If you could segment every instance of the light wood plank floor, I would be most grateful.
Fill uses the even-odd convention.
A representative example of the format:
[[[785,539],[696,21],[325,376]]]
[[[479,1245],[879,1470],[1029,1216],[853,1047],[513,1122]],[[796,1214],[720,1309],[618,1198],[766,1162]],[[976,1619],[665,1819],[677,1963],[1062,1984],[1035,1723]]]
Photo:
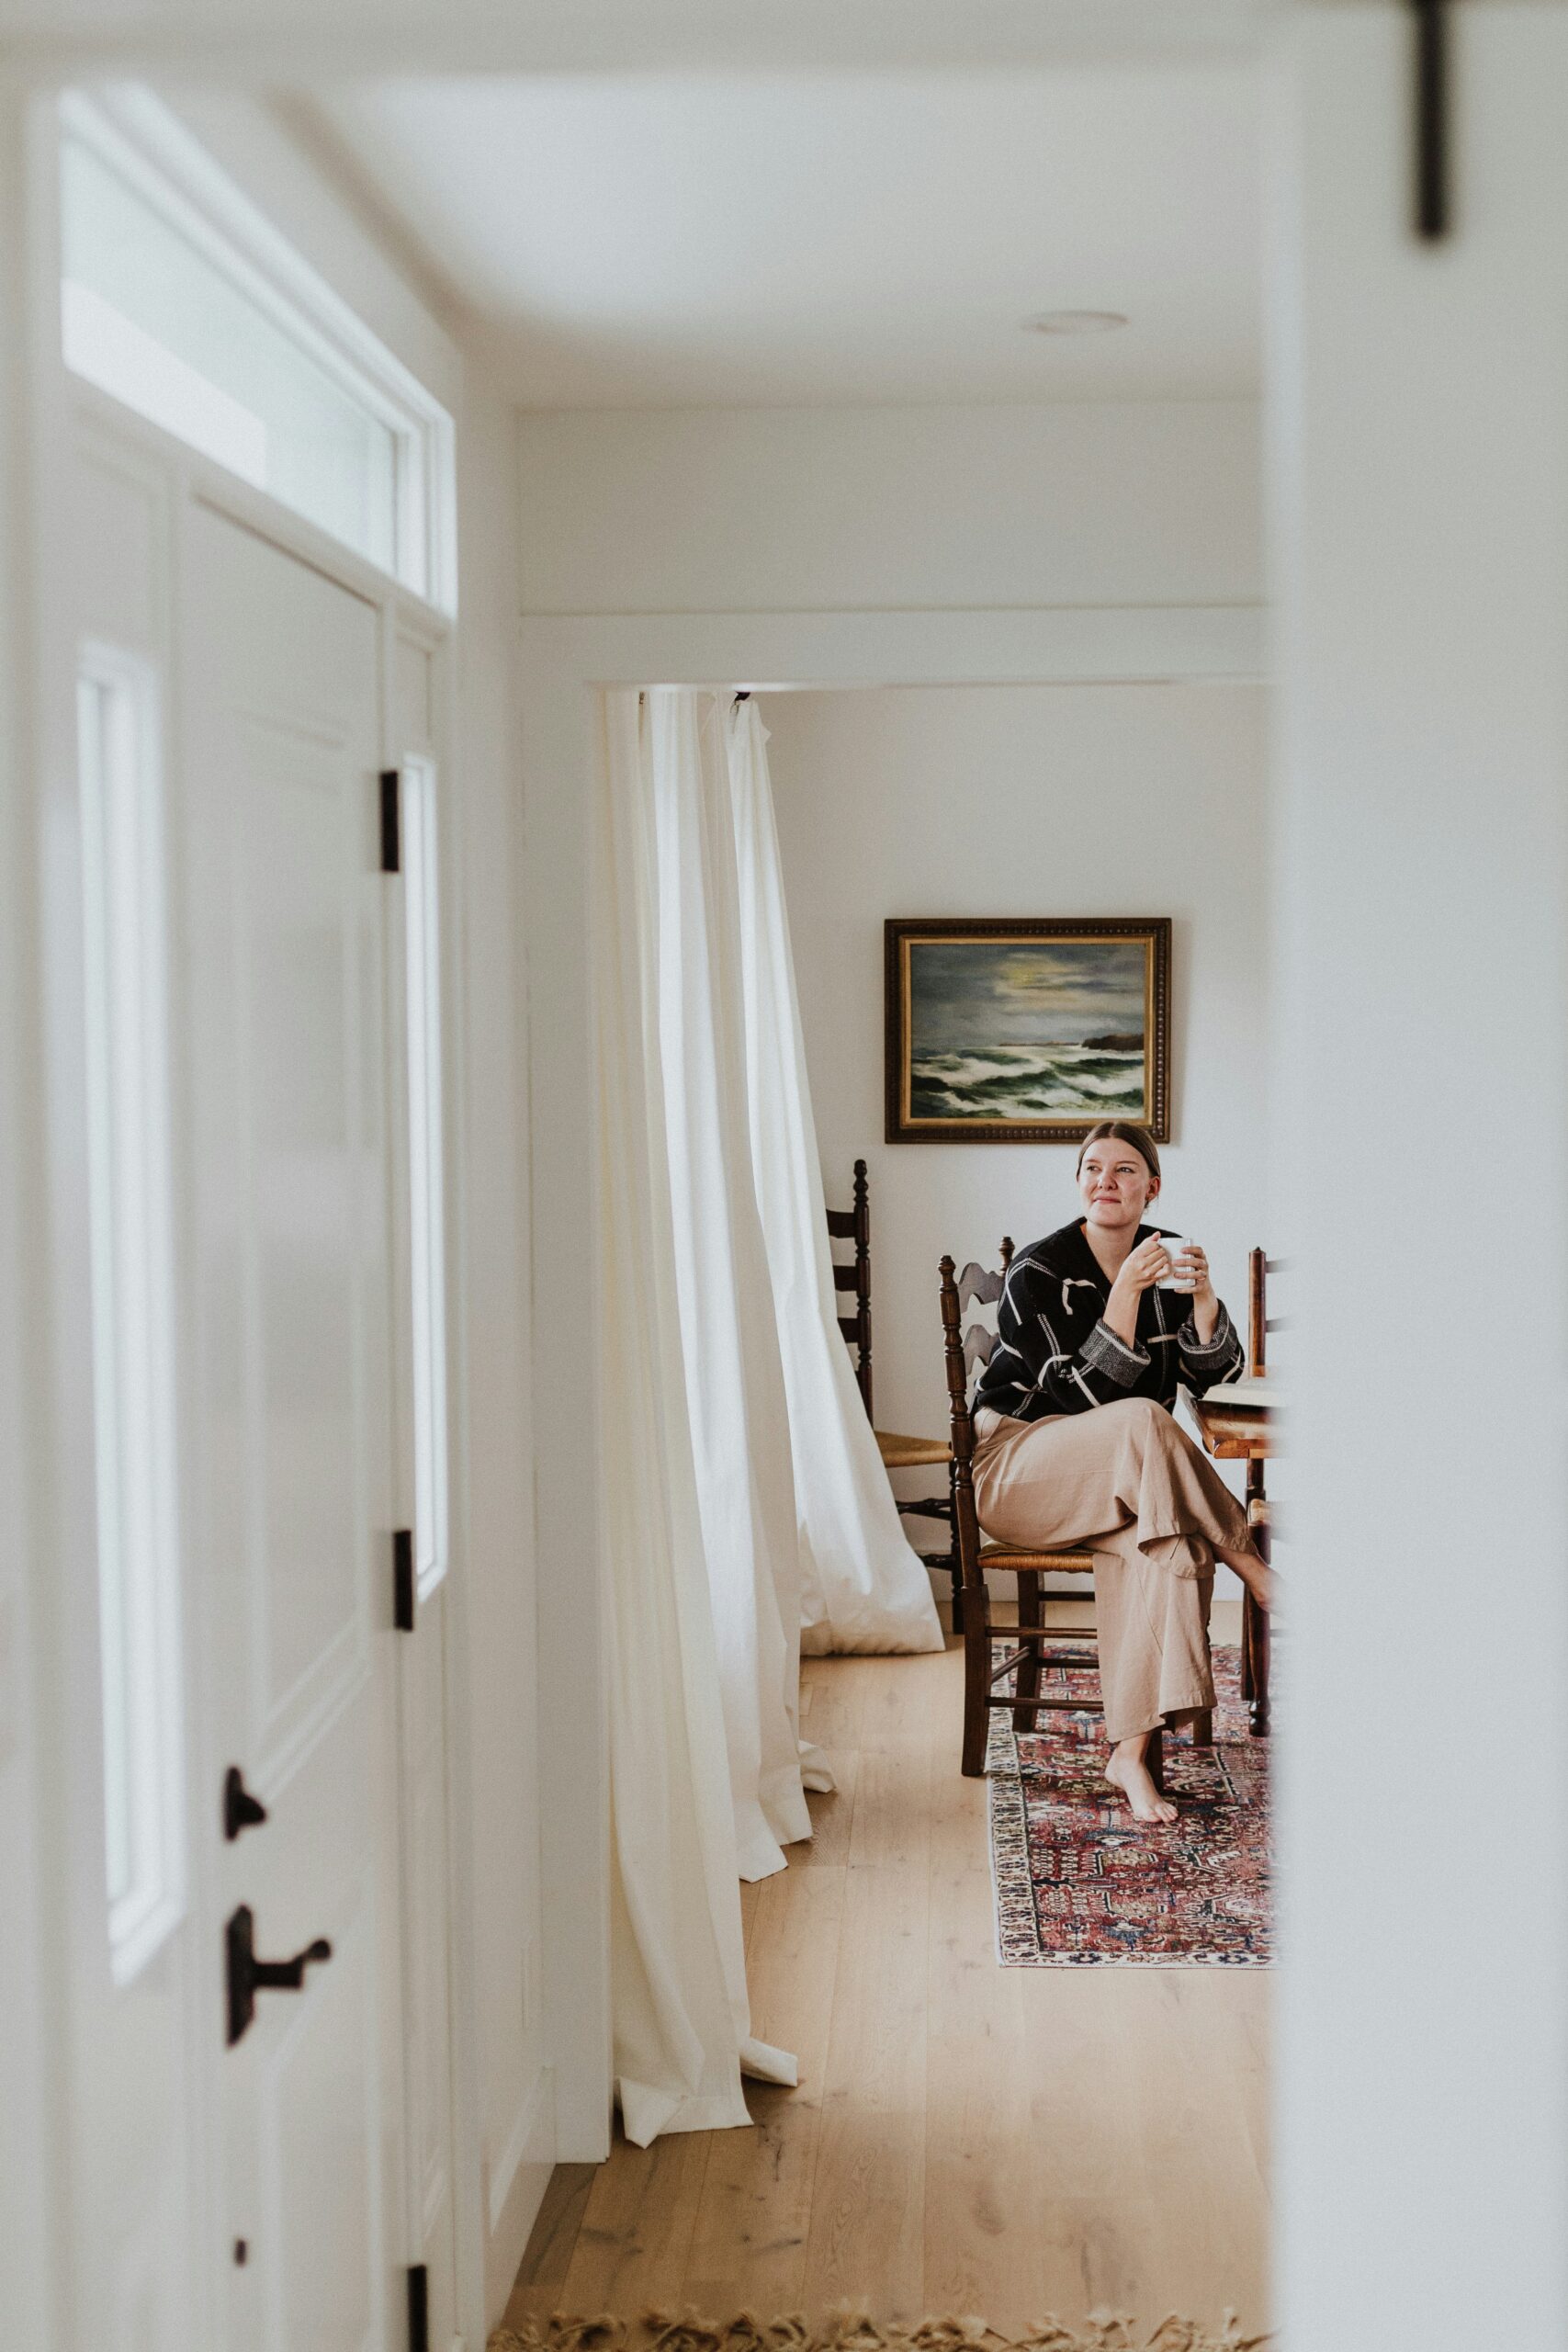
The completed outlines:
[[[804,1727],[830,1753],[839,1792],[811,1801],[817,1836],[780,1875],[743,1891],[754,2030],[799,2054],[802,2080],[795,2092],[748,2086],[756,2130],[674,2136],[640,2151],[619,2140],[604,2166],[558,2166],[511,2301],[510,2320],[563,2311],[636,2316],[651,2305],[816,2315],[850,2300],[883,2321],[974,2312],[1004,2328],[1114,2308],[1150,2327],[1172,2309],[1212,2321],[1234,2306],[1250,2328],[1267,2324],[1269,1975],[1257,1970],[999,1969],[995,1961],[984,1785],[957,1772],[962,1659],[952,1644],[942,1657],[807,1660],[803,1671]]]

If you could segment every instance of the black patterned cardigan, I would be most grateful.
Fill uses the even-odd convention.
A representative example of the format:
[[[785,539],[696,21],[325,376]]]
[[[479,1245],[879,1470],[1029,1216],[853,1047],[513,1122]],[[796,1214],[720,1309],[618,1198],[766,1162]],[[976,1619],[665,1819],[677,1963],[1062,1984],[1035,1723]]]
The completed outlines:
[[[1130,1348],[1103,1321],[1111,1286],[1089,1247],[1081,1222],[1075,1221],[1014,1255],[998,1307],[998,1340],[976,1391],[974,1405],[1026,1422],[1055,1415],[1079,1413],[1131,1397],[1148,1397],[1173,1411],[1179,1384],[1200,1396],[1210,1387],[1237,1378],[1245,1366],[1244,1350],[1222,1302],[1211,1341],[1200,1343],[1193,1316],[1182,1294],[1156,1285],[1143,1292],[1139,1301],[1135,1346]],[[1161,1229],[1139,1226],[1137,1244]]]

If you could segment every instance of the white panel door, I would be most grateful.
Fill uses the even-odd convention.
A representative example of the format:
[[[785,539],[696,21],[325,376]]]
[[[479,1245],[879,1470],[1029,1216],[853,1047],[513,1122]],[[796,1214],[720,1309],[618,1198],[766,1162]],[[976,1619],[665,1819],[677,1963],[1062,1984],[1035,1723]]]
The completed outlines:
[[[232,1766],[267,1816],[220,1844],[218,1915],[229,1926],[220,2088],[224,2230],[235,2352],[385,2352],[402,2344],[396,1770],[390,1617],[393,1492],[384,881],[378,869],[376,792],[380,700],[378,618],[374,607],[263,539],[198,505],[186,532],[181,664],[185,680],[181,854],[186,1072],[193,1164],[190,1238],[197,1363],[192,1438],[199,1505],[194,1547],[203,1600],[207,1751],[217,1787]],[[260,1988],[247,2019],[237,1958],[248,1926],[258,1961],[286,1962],[323,1943],[331,1953],[301,1964],[299,1989]]]

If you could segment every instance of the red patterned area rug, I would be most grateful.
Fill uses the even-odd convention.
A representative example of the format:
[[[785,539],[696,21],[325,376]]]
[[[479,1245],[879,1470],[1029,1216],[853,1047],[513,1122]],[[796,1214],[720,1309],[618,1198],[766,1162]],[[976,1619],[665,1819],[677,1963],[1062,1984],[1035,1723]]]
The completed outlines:
[[[1213,1749],[1191,1748],[1185,1732],[1165,1739],[1166,1786],[1181,1809],[1179,1821],[1168,1827],[1137,1823],[1101,1775],[1106,1750],[1102,1718],[1090,1706],[1099,1687],[1093,1669],[1050,1668],[1043,1687],[1050,1696],[1084,1696],[1087,1709],[1043,1713],[1038,1733],[1020,1733],[1003,1710],[993,1713],[987,1762],[998,1957],[1003,1965],[1116,1965],[1268,1966],[1272,1929],[1267,1739],[1251,1738],[1239,1691],[1239,1652],[1232,1646],[1213,1653],[1218,1704]]]
[[[489,2340],[488,2352],[1270,2352],[1274,2337],[1243,2334],[1235,2313],[1228,2313],[1218,2331],[1173,2313],[1148,2335],[1115,2315],[1090,2319],[1081,2332],[1048,2318],[1017,2335],[995,2330],[977,2317],[931,2318],[916,2324],[884,2324],[848,2306],[814,2327],[798,2314],[770,2320],[748,2312],[724,2322],[652,2312],[635,2322],[615,2317],[555,2316],[545,2323],[525,2319],[516,2330],[503,2325]]]

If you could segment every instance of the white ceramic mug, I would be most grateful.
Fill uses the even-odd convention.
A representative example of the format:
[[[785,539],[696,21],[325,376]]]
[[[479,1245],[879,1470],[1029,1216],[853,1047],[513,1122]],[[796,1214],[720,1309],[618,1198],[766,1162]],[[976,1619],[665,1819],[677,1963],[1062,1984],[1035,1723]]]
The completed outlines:
[[[1162,1244],[1172,1265],[1172,1271],[1160,1286],[1170,1288],[1189,1295],[1196,1290],[1196,1274],[1189,1268],[1178,1268],[1176,1261],[1179,1255],[1192,1246],[1185,1238],[1174,1235],[1161,1236]]]

